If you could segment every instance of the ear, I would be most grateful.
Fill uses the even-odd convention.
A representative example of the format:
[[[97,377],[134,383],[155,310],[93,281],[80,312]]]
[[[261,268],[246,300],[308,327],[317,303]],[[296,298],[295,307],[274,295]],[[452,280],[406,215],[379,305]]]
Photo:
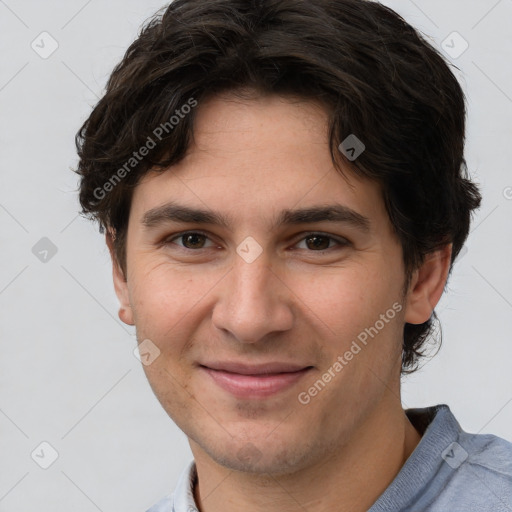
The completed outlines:
[[[112,262],[113,276],[114,288],[120,304],[120,308],[118,313],[120,320],[129,325],[134,325],[132,308],[130,302],[127,282],[116,256],[114,249],[114,242],[111,230],[107,230],[106,235],[106,241],[110,254]]]
[[[452,244],[448,244],[442,248],[425,256],[425,260],[421,266],[414,271],[409,288],[408,295],[406,301],[405,318],[405,322],[412,324],[421,324],[428,321],[444,290],[450,266],[452,249]]]

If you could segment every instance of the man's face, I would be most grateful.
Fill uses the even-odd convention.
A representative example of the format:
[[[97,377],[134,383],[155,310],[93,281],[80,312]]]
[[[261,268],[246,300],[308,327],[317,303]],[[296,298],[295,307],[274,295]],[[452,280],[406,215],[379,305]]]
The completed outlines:
[[[198,106],[193,143],[185,159],[167,171],[147,174],[134,191],[127,238],[127,283],[123,285],[129,306],[126,321],[135,323],[139,342],[149,339],[161,353],[144,371],[164,409],[189,438],[196,458],[203,456],[235,470],[282,474],[315,464],[362,433],[362,428],[398,407],[402,335],[407,306],[401,301],[404,276],[401,247],[393,232],[377,184],[359,179],[347,168],[348,181],[333,167],[328,145],[326,113],[317,104],[274,97],[251,100],[217,97]],[[205,210],[225,220],[227,226],[169,215],[166,221],[154,210],[169,203],[193,210]],[[332,221],[325,215],[293,215],[296,211],[328,207],[353,211]],[[261,376],[263,371],[282,374]]]

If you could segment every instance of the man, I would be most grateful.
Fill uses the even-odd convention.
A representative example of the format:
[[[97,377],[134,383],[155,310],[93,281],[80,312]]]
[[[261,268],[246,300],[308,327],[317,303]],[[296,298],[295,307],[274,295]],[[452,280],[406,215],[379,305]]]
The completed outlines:
[[[311,511],[416,511],[455,512],[512,510],[512,444],[495,436],[464,433],[447,405],[403,411],[400,398],[400,377],[417,369],[451,267],[469,232],[471,213],[481,203],[478,188],[467,177],[464,158],[465,105],[462,90],[442,57],[393,11],[375,2],[356,0],[265,0],[258,2],[227,0],[177,0],[146,26],[110,77],[105,94],[77,135],[81,205],[106,231],[122,322],[135,326],[148,381],[164,409],[188,437],[194,460],[185,470],[174,492],[151,508],[151,512]]]

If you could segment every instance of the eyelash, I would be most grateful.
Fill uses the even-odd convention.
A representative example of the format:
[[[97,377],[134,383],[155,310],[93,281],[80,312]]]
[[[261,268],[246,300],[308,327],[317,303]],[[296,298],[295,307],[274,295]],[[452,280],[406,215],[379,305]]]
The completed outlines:
[[[304,234],[296,243],[302,242],[308,238],[316,236],[328,239],[337,243],[339,249],[350,245],[349,241],[345,239],[336,237],[320,232],[309,232]],[[209,236],[205,233],[200,231],[188,231],[177,234],[165,239],[162,243],[162,245],[167,246],[174,244],[174,240],[181,239],[188,235],[200,235],[205,237],[210,240]],[[188,252],[198,252],[202,250],[209,249],[205,247],[197,249],[191,249],[175,244],[181,249]],[[309,252],[323,253],[334,248],[329,246],[329,248],[320,250],[306,250]]]

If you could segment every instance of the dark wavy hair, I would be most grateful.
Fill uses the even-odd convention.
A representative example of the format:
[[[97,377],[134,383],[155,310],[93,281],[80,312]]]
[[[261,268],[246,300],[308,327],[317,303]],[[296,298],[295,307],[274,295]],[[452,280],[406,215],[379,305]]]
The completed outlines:
[[[104,94],[75,137],[80,162],[75,172],[81,177],[79,195],[83,215],[99,221],[101,234],[106,229],[115,233],[114,248],[117,261],[126,276],[126,234],[133,190],[148,170],[164,170],[182,159],[191,139],[196,111],[190,105],[200,105],[206,98],[223,92],[251,90],[262,95],[285,95],[321,102],[329,117],[329,139],[333,164],[342,174],[341,161],[356,173],[380,184],[386,209],[403,249],[406,290],[413,272],[424,260],[425,255],[452,242],[453,246],[450,270],[469,232],[472,211],[480,206],[481,197],[477,186],[468,177],[464,154],[466,103],[461,87],[442,55],[396,12],[374,1],[362,0],[176,0],[149,19],[110,76]],[[415,372],[437,318],[435,311],[427,322],[419,325],[405,324],[402,357],[402,374]],[[367,148],[355,161],[349,161],[337,147],[349,134],[355,134]],[[139,148],[152,146],[142,157]]]

